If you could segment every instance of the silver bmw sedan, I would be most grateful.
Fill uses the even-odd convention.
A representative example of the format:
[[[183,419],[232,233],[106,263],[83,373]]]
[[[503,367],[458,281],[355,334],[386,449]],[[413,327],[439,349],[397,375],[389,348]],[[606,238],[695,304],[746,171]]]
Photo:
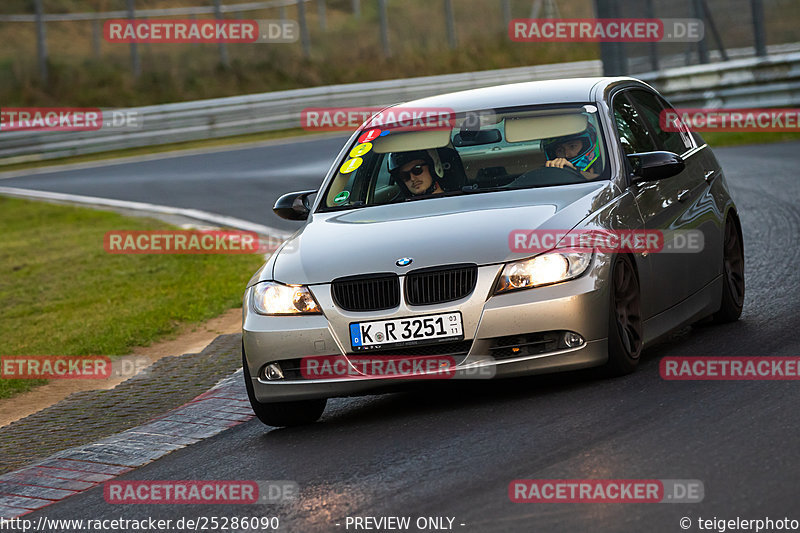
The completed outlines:
[[[243,366],[247,391],[256,416],[267,425],[285,426],[316,422],[330,397],[379,393],[428,380],[501,378],[596,367],[602,375],[621,375],[635,370],[644,347],[678,327],[699,321],[730,322],[739,318],[744,300],[744,257],[739,216],[717,159],[698,134],[689,130],[666,100],[647,84],[633,78],[586,78],[513,84],[441,95],[390,107],[368,120],[345,144],[319,189],[285,194],[274,204],[276,214],[305,223],[274,253],[249,281],[243,300]]]

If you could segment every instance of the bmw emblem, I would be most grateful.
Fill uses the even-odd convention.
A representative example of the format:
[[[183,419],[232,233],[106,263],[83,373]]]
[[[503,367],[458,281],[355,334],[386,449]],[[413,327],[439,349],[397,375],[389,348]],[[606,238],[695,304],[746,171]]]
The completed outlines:
[[[413,259],[409,257],[405,257],[397,260],[396,263],[397,266],[404,267],[410,265],[413,261]]]

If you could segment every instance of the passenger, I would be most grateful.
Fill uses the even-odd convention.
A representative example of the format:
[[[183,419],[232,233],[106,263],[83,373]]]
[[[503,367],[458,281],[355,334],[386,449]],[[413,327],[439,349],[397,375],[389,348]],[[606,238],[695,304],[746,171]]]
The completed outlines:
[[[585,179],[590,180],[597,178],[602,171],[600,157],[600,149],[595,128],[589,123],[587,129],[582,132],[555,138],[546,139],[542,140],[542,148],[547,158],[546,167],[563,168],[567,167],[579,171]]]
[[[401,188],[407,197],[423,195],[443,193],[444,189],[441,183],[444,173],[441,161],[436,150],[418,150],[418,151],[390,153],[388,159],[388,169],[394,182]]]

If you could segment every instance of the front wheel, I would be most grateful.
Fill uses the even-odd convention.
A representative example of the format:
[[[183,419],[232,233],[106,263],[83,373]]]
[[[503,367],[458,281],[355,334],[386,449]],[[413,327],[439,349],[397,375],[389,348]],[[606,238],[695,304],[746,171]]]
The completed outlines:
[[[303,425],[316,422],[321,416],[326,406],[327,399],[318,399],[270,403],[262,403],[258,401],[255,395],[250,373],[244,352],[243,346],[242,348],[243,372],[249,401],[256,416],[265,425],[277,427],[285,427]]]
[[[712,317],[714,323],[726,323],[738,320],[742,312],[745,290],[744,267],[744,254],[742,240],[736,222],[729,216],[726,222],[723,249],[723,285],[720,309]]]
[[[638,365],[643,345],[642,322],[640,306],[640,293],[638,279],[634,268],[632,259],[627,255],[618,255],[611,272],[608,341],[608,360],[603,370],[603,374],[610,377],[623,375],[633,372]]]

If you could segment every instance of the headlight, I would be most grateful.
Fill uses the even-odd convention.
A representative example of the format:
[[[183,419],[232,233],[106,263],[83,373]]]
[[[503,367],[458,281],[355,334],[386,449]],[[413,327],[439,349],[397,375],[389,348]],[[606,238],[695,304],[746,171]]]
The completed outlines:
[[[561,282],[580,276],[590,265],[593,252],[550,252],[527,260],[506,264],[502,272],[494,294],[515,290],[529,288]]]
[[[300,285],[296,286],[286,285],[275,282],[263,282],[253,287],[253,305],[258,314],[272,315],[318,314],[322,312],[307,287]]]

